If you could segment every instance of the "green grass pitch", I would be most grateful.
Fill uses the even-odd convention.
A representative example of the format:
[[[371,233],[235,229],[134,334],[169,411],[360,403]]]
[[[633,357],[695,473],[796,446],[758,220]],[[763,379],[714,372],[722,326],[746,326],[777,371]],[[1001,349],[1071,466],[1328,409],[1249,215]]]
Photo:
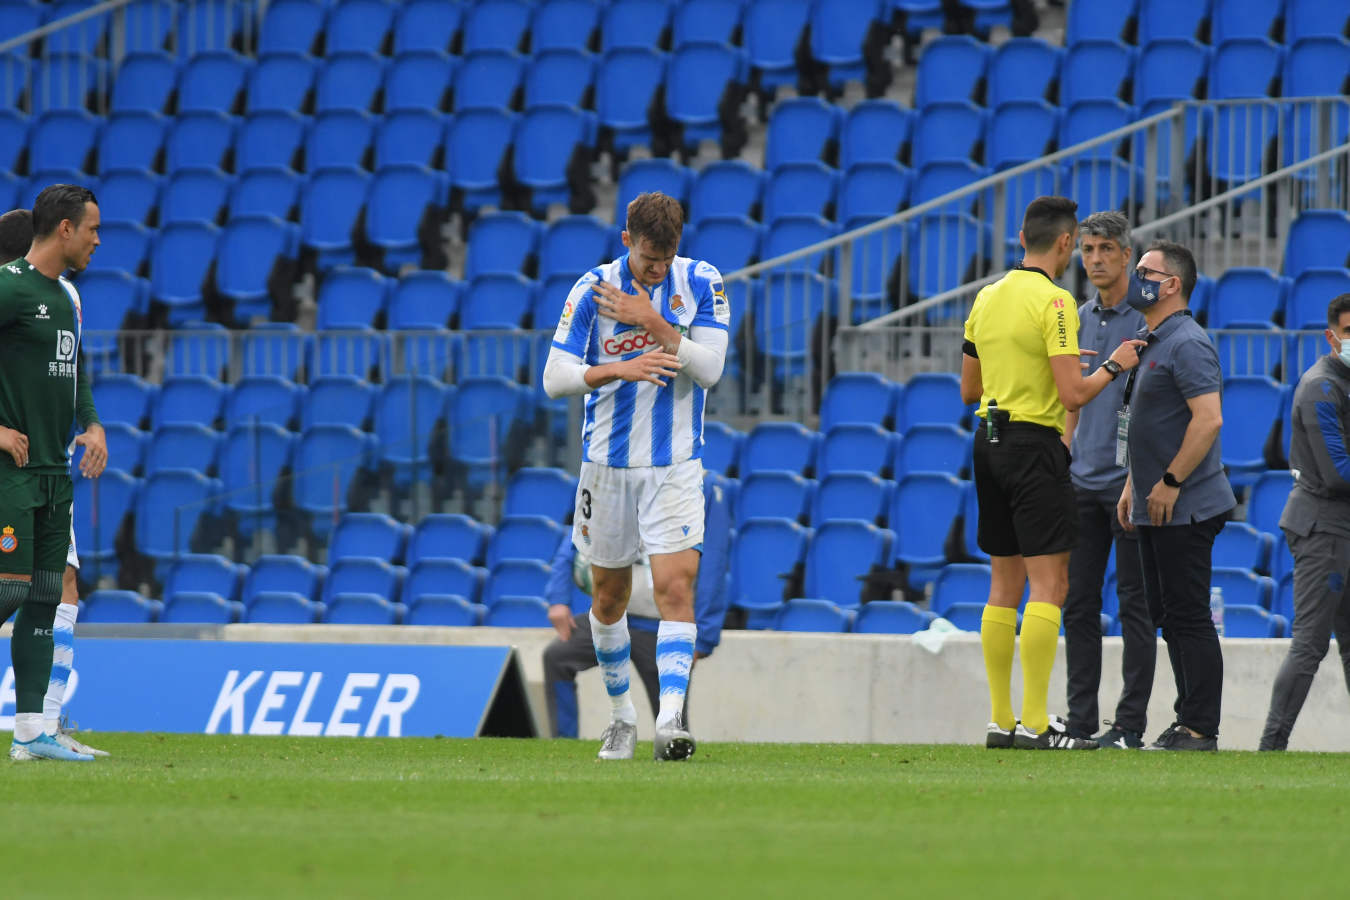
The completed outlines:
[[[137,897],[601,898],[1059,896],[1344,897],[1344,836],[1350,823],[1350,769],[1344,756],[1308,754],[989,751],[951,746],[704,744],[689,764],[653,763],[646,743],[632,763],[598,763],[590,741],[377,739],[361,740],[98,734],[88,739],[116,755],[92,764],[8,763],[0,783],[11,897]]]

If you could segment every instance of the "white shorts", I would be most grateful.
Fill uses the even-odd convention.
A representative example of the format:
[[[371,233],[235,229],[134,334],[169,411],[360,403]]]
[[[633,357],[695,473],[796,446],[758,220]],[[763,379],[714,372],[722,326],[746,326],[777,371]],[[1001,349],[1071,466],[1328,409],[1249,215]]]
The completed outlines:
[[[619,468],[588,462],[582,462],[574,511],[573,542],[578,551],[602,568],[626,568],[638,561],[644,551],[649,555],[673,553],[698,546],[703,542],[704,520],[703,468],[700,459],[692,459],[670,466],[630,468]]]
[[[78,570],[80,566],[76,545],[75,535],[72,524],[70,535],[70,539],[67,558],[67,565]]]

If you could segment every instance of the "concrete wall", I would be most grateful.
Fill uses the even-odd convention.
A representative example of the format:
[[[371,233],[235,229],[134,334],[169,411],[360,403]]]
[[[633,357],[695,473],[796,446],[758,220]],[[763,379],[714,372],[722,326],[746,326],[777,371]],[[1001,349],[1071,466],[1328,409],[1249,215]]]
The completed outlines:
[[[940,743],[981,743],[988,716],[988,699],[978,635],[956,632],[933,654],[906,636],[838,635],[728,631],[714,656],[695,665],[689,716],[696,737],[709,741]],[[539,733],[546,733],[541,655],[554,633],[550,630],[477,628],[235,625],[222,627],[80,626],[81,636],[196,637],[243,641],[511,645],[518,649]],[[1265,717],[1271,684],[1288,646],[1288,640],[1226,639],[1224,707],[1219,746],[1226,749],[1255,749]],[[1350,751],[1350,702],[1334,642],[1295,728],[1291,750]],[[582,737],[597,739],[608,718],[608,703],[598,669],[582,674],[578,685]],[[1171,722],[1175,688],[1164,643],[1160,642],[1148,731],[1150,740]],[[1104,639],[1101,716],[1110,719],[1120,688],[1120,638]],[[1064,713],[1064,660],[1062,645],[1051,684],[1050,711]],[[650,739],[651,720],[644,692],[635,690],[642,738]],[[1020,671],[1014,663],[1014,705],[1020,701]]]

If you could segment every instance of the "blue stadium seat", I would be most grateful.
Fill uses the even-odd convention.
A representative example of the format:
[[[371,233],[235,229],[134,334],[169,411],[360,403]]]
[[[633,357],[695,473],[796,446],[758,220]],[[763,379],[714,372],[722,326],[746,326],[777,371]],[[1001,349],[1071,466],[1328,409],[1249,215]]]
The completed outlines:
[[[771,259],[832,238],[838,233],[838,225],[817,216],[784,216],[772,223],[766,231],[761,252],[763,259]],[[786,272],[781,270],[771,273],[770,279],[787,275],[818,272],[825,263],[827,253],[832,255],[835,251],[821,251],[786,264]]]
[[[1217,46],[1229,40],[1239,38],[1252,38],[1263,39],[1278,37],[1277,23],[1281,18],[1283,2],[1267,4],[1250,3],[1243,0],[1212,0],[1213,5],[1210,31],[1211,41]]]
[[[159,390],[136,375],[119,373],[101,375],[95,382],[92,389],[95,406],[100,412],[100,418],[106,422],[123,422],[137,427],[148,418],[153,403]]]
[[[215,594],[227,601],[234,601],[239,597],[242,572],[247,568],[236,564],[223,556],[211,554],[185,554],[175,561],[168,571],[162,594],[166,597],[185,592],[207,592]]]
[[[1286,241],[1283,268],[1283,273],[1295,279],[1310,268],[1344,268],[1350,265],[1350,215],[1341,210],[1311,210],[1301,213],[1291,226]]]
[[[233,302],[232,319],[237,322],[247,322],[255,316],[270,316],[274,306],[274,293],[283,306],[289,301],[289,263],[299,258],[299,227],[271,216],[251,215],[235,217],[227,224],[219,240],[215,283],[218,294],[225,300]]]
[[[539,239],[540,225],[521,212],[498,212],[483,215],[475,221],[471,230],[465,266],[465,277],[470,280],[480,275],[493,274],[517,275],[523,272],[530,257],[534,255]]]
[[[160,222],[165,226],[183,223],[204,223],[218,224],[228,200],[233,179],[218,169],[193,167],[178,169],[166,180],[160,202]]]
[[[50,110],[61,109],[90,109],[91,95],[107,84],[107,64],[105,60],[80,53],[52,53],[34,62],[30,101],[30,113],[35,116]]]
[[[916,424],[907,428],[895,454],[894,472],[897,479],[916,472],[937,472],[959,477],[969,464],[972,445],[971,434],[952,424]]]
[[[1227,376],[1265,376],[1273,374],[1281,362],[1284,349],[1280,330],[1272,323],[1235,324],[1231,329],[1218,333],[1216,342],[1221,368]]]
[[[1207,76],[1210,53],[1209,48],[1191,40],[1163,40],[1144,45],[1135,67],[1134,104],[1145,112],[1157,102],[1192,98],[1199,95],[1198,90]]]
[[[761,90],[772,91],[783,85],[796,85],[798,78],[796,54],[803,30],[807,27],[811,4],[805,0],[752,0],[746,9],[743,30],[743,42],[746,47],[754,81]]]
[[[241,374],[245,376],[260,375],[281,377],[291,381],[297,381],[310,353],[311,336],[302,332],[294,323],[254,323],[241,338]]]
[[[918,373],[911,377],[898,399],[896,411],[896,430],[902,433],[917,424],[963,424],[967,407],[961,403],[959,381],[956,376],[946,373]]]
[[[925,46],[917,71],[916,105],[922,108],[936,102],[969,102],[978,99],[989,63],[990,51],[988,46],[967,35],[946,35]]]
[[[178,85],[177,113],[205,111],[218,111],[232,113],[242,105],[242,97],[251,63],[231,50],[206,52],[189,58],[184,65]]]
[[[534,628],[552,628],[548,615],[548,607],[546,602],[538,596],[504,595],[486,609],[482,625],[490,627]]]
[[[907,251],[909,258],[907,287],[912,295],[922,298],[935,295],[967,283],[980,273],[974,269],[987,246],[988,234],[982,223],[967,215],[929,215],[920,218],[916,227],[909,228],[907,236]]]
[[[234,385],[227,396],[224,416],[226,427],[231,428],[242,425],[273,424],[286,429],[298,420],[301,400],[305,390],[286,378],[274,375],[255,375],[243,378]]]
[[[830,86],[837,89],[849,82],[862,82],[867,74],[865,51],[868,40],[874,37],[874,29],[879,28],[883,4],[877,0],[834,0],[836,2],[813,4],[809,20],[810,34],[810,53],[814,62],[827,66],[827,79]]]
[[[44,38],[44,49],[48,54],[53,52],[94,55],[102,48],[106,34],[109,18],[104,16],[93,16],[76,23],[64,25]],[[84,0],[59,0],[48,6],[44,24],[52,25],[85,10],[90,5]]]
[[[1275,638],[1287,636],[1287,622],[1283,617],[1256,606],[1241,604],[1225,604],[1224,617],[1224,634],[1229,637],[1248,638]]]
[[[1350,12],[1338,5],[1322,3],[1317,0],[1286,0],[1285,38],[1291,44],[1303,38],[1330,35],[1345,36],[1350,29]]]
[[[404,619],[404,625],[431,625],[457,627],[469,627],[479,625],[485,611],[482,607],[471,603],[462,596],[450,594],[422,594],[415,605],[410,605]]]
[[[397,601],[402,592],[402,584],[407,572],[404,568],[372,554],[344,557],[330,562],[328,575],[324,580],[320,599],[329,606],[330,614],[335,599],[338,595],[346,593],[370,593],[391,602]]]
[[[703,435],[704,446],[702,459],[705,469],[730,477],[735,474],[741,448],[745,436],[730,426],[718,421],[705,421]]]
[[[787,216],[828,216],[833,211],[838,184],[838,172],[818,161],[785,163],[777,167],[769,178],[764,197],[764,219],[772,225],[777,219]]]
[[[524,103],[527,110],[537,107],[553,105],[582,108],[590,108],[590,93],[596,78],[596,60],[591,54],[577,49],[553,49],[534,54],[529,63],[524,78]],[[585,2],[585,0],[567,0],[567,2]]]
[[[926,163],[919,171],[915,180],[911,198],[911,204],[921,204],[967,188],[989,175],[989,170],[970,161],[953,159]],[[972,214],[981,198],[978,192],[970,192],[939,208],[937,213],[930,213],[925,216],[930,222],[935,214]],[[984,197],[986,208],[991,204],[987,191]],[[918,233],[916,229],[908,229],[909,235]]]
[[[235,171],[246,174],[254,169],[278,167],[298,170],[297,162],[307,133],[308,119],[293,111],[252,112],[243,122],[237,132],[235,147]]]
[[[235,527],[238,535],[247,541],[258,529],[276,529],[276,498],[287,496],[289,485],[282,480],[283,472],[295,467],[295,435],[280,425],[263,423],[232,427],[223,444],[220,467],[223,486],[227,493],[223,506],[236,516]]]
[[[476,277],[468,286],[462,298],[460,328],[465,331],[513,331],[521,326],[534,305],[534,283],[519,274],[490,274]],[[518,369],[529,362],[529,339],[524,335],[466,334],[460,336],[459,361],[461,375],[504,374],[514,377]]]
[[[858,472],[888,477],[891,473],[896,437],[876,424],[844,423],[832,425],[825,434],[820,447],[816,473],[822,478],[845,472]]]
[[[1271,578],[1257,574],[1246,568],[1226,568],[1215,566],[1212,571],[1211,586],[1221,588],[1224,599],[1225,614],[1231,605],[1248,605],[1270,610],[1274,601],[1275,583]]]
[[[327,25],[326,36],[326,51],[329,55],[346,52],[382,53],[390,31],[393,26],[396,6],[380,0],[344,0],[332,7]]]
[[[826,599],[802,598],[795,598],[786,602],[778,612],[774,620],[774,629],[780,631],[842,633],[850,630],[851,619],[848,612]]]
[[[849,228],[848,223],[858,220],[873,220],[894,214],[909,204],[913,173],[896,162],[874,162],[855,163],[846,172],[840,186],[836,218]]]
[[[6,109],[0,111],[0,167],[7,171],[13,171],[21,155],[27,146],[30,124],[28,117],[18,110]]]
[[[754,324],[754,333],[759,349],[773,366],[775,377],[781,379],[805,374],[811,343],[811,337],[821,316],[828,310],[833,314],[838,302],[836,284],[813,272],[780,271],[772,273],[759,284],[752,299],[751,319]],[[778,228],[771,231],[763,253],[767,258],[799,247],[811,241],[782,242],[777,248],[771,243]],[[803,261],[808,265],[820,258],[818,254]],[[801,220],[785,219],[780,224],[792,225]]]
[[[894,163],[899,161],[910,141],[914,115],[894,101],[882,99],[868,99],[851,108],[842,126],[840,157],[840,166],[845,169],[864,162]]]
[[[839,108],[814,97],[800,97],[776,103],[771,115],[766,136],[767,143],[765,169],[772,171],[783,163],[796,162],[829,161],[841,129],[843,117]]]
[[[452,317],[458,314],[459,307],[460,285],[444,271],[418,271],[402,276],[394,286],[388,302],[388,327],[392,329],[443,329]]]
[[[84,623],[105,624],[142,624],[156,621],[162,608],[160,601],[146,599],[133,590],[95,590],[85,599],[81,619]]]
[[[1160,39],[1197,39],[1202,32],[1202,27],[1208,20],[1211,0],[1182,5],[1159,0],[1139,0],[1138,40],[1142,46]]]
[[[742,480],[736,506],[736,523],[739,528],[751,519],[782,518],[806,523],[816,482],[803,478],[799,473],[779,470],[760,470],[749,472]]]
[[[963,553],[965,558],[984,563],[989,562],[990,556],[979,548],[977,539],[978,513],[978,506],[977,497],[973,483],[966,485],[961,507],[962,531],[961,536]]]
[[[394,53],[399,54],[415,51],[449,52],[456,36],[460,32],[464,8],[459,4],[447,4],[439,0],[411,0],[400,5],[401,9],[394,28]]]
[[[104,428],[109,458],[115,461],[117,468],[134,475],[140,474],[148,436],[132,425],[120,422],[106,422]]]
[[[913,634],[926,630],[936,617],[932,612],[921,610],[913,604],[906,601],[873,601],[863,605],[859,611],[853,626],[853,633],[888,634]]]
[[[500,376],[478,376],[461,380],[449,403],[447,415],[451,459],[468,470],[470,486],[480,486],[486,483],[492,466],[500,466],[512,424],[523,414],[528,395],[510,380]]]
[[[665,81],[666,61],[664,55],[650,49],[625,48],[608,51],[603,58],[596,79],[596,105],[599,126],[609,135],[609,142],[616,153],[626,153],[631,147],[650,144],[652,135],[648,112],[655,94]]]
[[[918,169],[931,162],[954,161],[973,161],[979,157],[979,148],[985,139],[988,116],[984,110],[967,101],[957,102],[944,101],[932,103],[920,110],[915,126],[911,157],[913,168]]]
[[[616,49],[649,48],[661,45],[661,38],[670,21],[670,5],[664,0],[624,0],[604,8],[600,27],[602,48],[606,52]]]
[[[209,476],[214,475],[221,446],[221,434],[208,426],[196,423],[173,423],[157,428],[149,442],[144,464],[145,473],[147,477],[168,469],[184,468],[198,471]]]
[[[577,187],[578,173],[588,168],[595,139],[595,118],[593,113],[562,107],[537,107],[526,112],[519,121],[513,143],[513,167],[516,181],[530,192],[530,207],[537,213],[545,212],[550,204],[568,204],[574,208],[583,207]]]
[[[292,170],[280,167],[253,168],[235,180],[230,200],[229,216],[233,219],[249,216],[261,216],[286,221],[298,218],[298,214],[303,178]]]
[[[379,461],[392,467],[395,487],[405,487],[415,480],[425,481],[430,477],[431,443],[443,416],[447,393],[440,381],[424,376],[401,376],[389,380],[381,388],[375,403],[375,434],[379,448]]]
[[[1350,41],[1343,37],[1328,37],[1303,38],[1294,43],[1285,57],[1281,86],[1282,97],[1288,98],[1340,96],[1345,73],[1350,67]],[[1328,130],[1323,127],[1321,107],[1318,103],[1300,103],[1286,109],[1290,120],[1284,140],[1285,154],[1280,164],[1289,164],[1345,142],[1350,134],[1350,109],[1343,100],[1332,109]],[[1306,171],[1302,177],[1308,177],[1312,174]]]
[[[1124,39],[1127,29],[1136,12],[1138,0],[1130,0],[1126,3],[1110,4],[1079,3],[1071,5],[1067,12],[1066,35],[1066,44],[1071,47],[1088,40],[1119,41]]]
[[[170,173],[188,167],[218,168],[222,166],[234,140],[236,120],[222,111],[188,113],[175,116],[165,142],[166,171]]]
[[[782,471],[810,475],[814,467],[819,435],[794,422],[760,422],[748,435],[742,450],[739,467],[742,478],[756,472]]]
[[[358,215],[364,206],[370,186],[371,175],[353,166],[321,170],[311,176],[302,195],[301,208],[302,244],[318,252],[318,267],[322,271],[336,265],[353,263],[355,257],[352,247],[353,233]]]
[[[681,146],[696,151],[698,143],[706,140],[723,141],[724,110],[735,108],[734,100],[739,96],[746,79],[744,51],[724,45],[696,44],[680,48],[671,57],[666,90],[666,113],[681,129]]]
[[[123,328],[129,316],[141,316],[148,311],[145,281],[120,271],[94,270],[83,272],[76,286],[82,291],[97,297],[99,301],[82,309],[82,326],[85,330],[82,335],[81,348],[91,365],[98,365],[93,356],[106,355],[115,359],[118,349],[116,338],[111,336],[96,336],[92,332],[115,332]],[[100,201],[104,201],[105,195],[100,188],[98,194]]]
[[[451,184],[461,195],[461,205],[468,212],[486,205],[500,205],[501,199],[498,171],[503,157],[510,145],[515,126],[515,118],[511,113],[497,109],[484,109],[457,113],[447,130],[445,157],[446,169],[450,172]]]
[[[90,261],[90,271],[105,270],[120,270],[132,275],[138,275],[149,254],[151,232],[143,225],[137,222],[107,221],[100,228],[101,245]]]
[[[545,597],[550,570],[548,563],[538,559],[504,559],[492,568],[484,584],[483,602],[490,612],[495,603],[504,597]]]
[[[885,427],[890,425],[894,419],[896,401],[900,392],[895,385],[876,373],[842,373],[832,378],[827,388],[820,412],[820,430],[826,433],[838,424],[873,424]]]
[[[732,272],[749,265],[759,257],[763,233],[762,227],[744,217],[719,216],[703,219],[688,241],[688,253],[690,257],[709,261],[722,272]]]
[[[687,0],[676,5],[672,27],[673,31],[673,45],[677,50],[685,46],[696,43],[732,44],[735,31],[740,27],[745,5],[743,0]]]
[[[200,0],[181,11],[177,17],[175,45],[180,56],[187,57],[203,51],[228,49],[236,44],[244,27],[242,8],[229,0]]]
[[[165,561],[191,550],[194,536],[202,516],[213,513],[216,499],[221,492],[221,483],[198,472],[182,469],[173,469],[160,472],[147,478],[136,500],[135,515],[135,544],[138,551],[158,561]]]
[[[615,211],[615,224],[621,227],[626,217],[628,204],[642,192],[660,191],[684,204],[689,201],[691,178],[690,170],[671,159],[653,158],[631,162],[625,166],[620,176],[616,194]]]
[[[528,34],[532,12],[530,4],[516,0],[484,0],[475,4],[466,14],[463,24],[462,50],[466,54],[482,50],[499,50],[514,52],[520,49]]]
[[[538,246],[538,270],[541,282],[555,275],[565,275],[574,280],[586,271],[608,260],[612,229],[594,216],[576,215],[559,219],[550,224],[544,232]],[[555,316],[543,327],[548,327],[557,321]],[[536,327],[542,324],[536,320]]]
[[[213,624],[224,625],[239,621],[243,613],[243,605],[237,601],[230,601],[214,592],[196,591],[182,591],[171,593],[166,590],[164,594],[168,599],[158,619],[159,622],[182,624]]]
[[[220,382],[202,375],[183,375],[166,378],[156,397],[151,422],[155,430],[164,425],[181,423],[201,424],[211,428],[221,414],[226,390]]]
[[[1279,576],[1272,608],[1274,614],[1282,616],[1291,627],[1295,619],[1293,593],[1294,587],[1293,568]]]
[[[304,54],[312,54],[317,50],[319,37],[323,31],[329,9],[327,4],[315,3],[304,0],[274,0],[268,5],[260,30],[258,42],[258,53],[262,55],[278,52],[290,52]]]
[[[507,560],[526,560],[550,563],[565,533],[564,527],[548,517],[537,515],[509,515],[502,518],[490,539],[486,553],[485,565],[494,571],[500,563]]]
[[[1278,522],[1293,484],[1293,476],[1288,470],[1266,471],[1257,478],[1252,487],[1248,500],[1247,522],[1258,530],[1273,535],[1280,534]]]
[[[1144,195],[1142,173],[1140,168],[1117,158],[1104,159],[1081,159],[1066,166],[1062,177],[1072,197],[1085,198],[1082,202],[1089,208],[1127,210],[1141,203]]]
[[[326,612],[323,617],[323,623],[330,624],[363,625],[367,626],[400,624],[404,611],[401,604],[392,603],[387,599],[387,595],[369,592],[344,592],[331,596],[325,604]]]
[[[444,116],[427,109],[406,109],[386,116],[375,136],[375,165],[378,170],[394,165],[433,166],[438,162],[444,143],[446,120]]]
[[[129,53],[119,65],[111,94],[111,109],[113,113],[135,111],[158,113],[164,112],[177,80],[178,74],[178,63],[163,53]]]
[[[514,96],[522,81],[525,70],[525,60],[511,51],[500,50],[483,50],[467,56],[456,73],[454,105],[458,113],[473,109],[483,109],[504,111],[512,105]]]
[[[944,566],[933,583],[932,608],[938,615],[945,615],[954,604],[984,604],[988,601],[991,579],[991,570],[989,565],[956,563]]]
[[[1260,532],[1246,522],[1228,521],[1214,542],[1212,554],[1212,565],[1216,567],[1254,570],[1258,574],[1269,573],[1274,540],[1271,535]]]
[[[296,459],[304,461],[298,468],[292,484],[295,504],[308,515],[310,527],[319,538],[324,538],[332,527],[335,517],[346,511],[352,484],[359,471],[369,467],[373,449],[373,439],[349,426],[331,425],[318,425],[304,430],[297,451]]]
[[[134,509],[142,482],[118,467],[105,470],[99,479],[77,478],[74,483],[72,521],[84,575],[89,581],[98,578],[100,574],[117,575],[120,567],[117,539],[127,514]]]
[[[994,109],[1010,101],[1039,101],[1055,95],[1055,87],[1058,82],[1063,51],[1036,37],[1016,37],[999,46],[993,53],[988,65],[988,105]]]
[[[305,155],[306,167],[312,174],[332,167],[363,166],[368,157],[378,123],[376,118],[363,110],[349,109],[327,110],[314,118],[305,140]]]
[[[1237,487],[1253,483],[1266,469],[1264,448],[1273,424],[1278,421],[1287,388],[1268,378],[1256,376],[1226,378],[1223,385],[1223,403],[1224,419],[1221,436],[1224,465],[1228,468],[1230,481]]]
[[[1057,149],[1056,136],[1061,130],[1060,110],[1041,100],[1009,101],[997,108],[989,124],[985,158],[989,166],[996,169],[1043,156]],[[1062,141],[1058,142],[1066,147],[1074,141]]]
[[[713,217],[725,217],[750,218],[756,216],[764,181],[764,173],[741,160],[725,160],[712,163],[700,170],[694,179],[690,195],[691,223],[697,226]]]
[[[577,488],[576,479],[559,469],[529,467],[518,470],[512,477],[507,487],[502,513],[503,517],[516,516],[543,516],[557,523],[564,523],[570,518]]]
[[[1273,274],[1268,269],[1259,267],[1234,267],[1227,270],[1218,280],[1213,298],[1209,305],[1207,323],[1210,328],[1227,328],[1235,325],[1264,324],[1274,321],[1284,310],[1288,280]]]
[[[807,550],[805,569],[805,590],[810,596],[829,600],[843,609],[856,610],[866,589],[865,580],[868,574],[887,566],[894,534],[865,521],[842,519],[823,522],[816,527]]]
[[[370,384],[354,375],[346,374],[331,374],[313,379],[303,402],[301,416],[301,429],[306,430],[318,425],[344,425],[360,430],[371,420],[374,406],[375,390]]]
[[[402,602],[412,609],[423,597],[450,594],[462,597],[471,604],[477,605],[481,597],[485,572],[457,558],[431,558],[425,557],[410,565],[410,571],[404,582]]]
[[[35,120],[28,135],[30,159],[41,162],[41,168],[66,168],[76,170],[89,170],[86,163],[96,143],[101,121],[83,109],[58,109],[46,113]]]
[[[430,262],[440,253],[439,223],[448,204],[449,182],[445,173],[422,166],[398,165],[379,169],[371,184],[365,221],[365,236],[370,243],[383,251],[383,264],[386,270],[395,271],[402,265],[411,264],[433,268],[439,267]]]
[[[887,517],[891,490],[891,483],[882,481],[876,474],[858,471],[839,471],[829,475],[820,482],[813,499],[810,519],[813,526],[818,528],[824,523],[832,520],[855,519],[871,523],[884,525]]]
[[[334,374],[352,374],[365,379],[378,378],[387,366],[389,347],[384,335],[368,328],[348,328],[333,330],[319,335],[311,346],[311,354],[306,369],[311,378]]]
[[[793,521],[785,519],[756,519],[740,528],[731,552],[732,590],[731,606],[751,611],[771,612],[781,607],[787,579],[798,565],[804,563],[810,530]]]
[[[314,85],[318,65],[313,58],[299,53],[272,53],[260,59],[249,80],[246,102],[248,113],[252,115],[262,112],[303,112]]]
[[[909,582],[912,587],[920,587],[934,577],[938,569],[946,562],[945,545],[952,524],[960,513],[964,497],[963,483],[952,476],[935,473],[918,473],[900,479],[893,497],[888,523],[896,535],[893,560],[909,566]],[[916,510],[923,510],[921,524],[915,521]]]
[[[389,67],[385,80],[383,109],[387,113],[407,112],[428,113],[449,111],[455,72],[455,61],[444,53],[420,51],[400,54]]]
[[[318,566],[299,556],[273,554],[259,557],[250,568],[245,578],[242,599],[250,609],[260,594],[271,592],[288,592],[297,594],[307,600],[317,600],[324,567]]]
[[[122,37],[126,52],[159,51],[170,45],[169,36],[173,26],[175,10],[171,0],[134,0],[123,8]]]
[[[1284,320],[1286,327],[1297,329],[1315,329],[1326,328],[1326,310],[1329,300],[1343,293],[1350,293],[1350,270],[1342,268],[1307,268],[1293,282],[1288,295]]]
[[[555,50],[569,50],[588,47],[599,23],[600,5],[588,0],[547,0],[535,8],[531,30],[531,51],[535,54]]]
[[[412,579],[417,576],[418,564],[427,560],[454,560],[470,567],[483,561],[491,528],[464,515],[458,514],[434,514],[425,517],[417,526],[408,543],[407,554],[408,565],[413,568]],[[476,589],[472,594],[464,594],[474,602],[477,595]],[[446,589],[453,593],[461,591]],[[410,602],[405,596],[405,602]]]
[[[311,624],[317,621],[327,609],[322,604],[313,602],[300,593],[288,591],[259,591],[253,598],[252,602],[246,607],[242,621],[249,623],[285,624],[296,625]]]
[[[1276,137],[1282,125],[1280,107],[1273,103],[1216,106],[1212,114],[1208,159],[1213,176],[1225,182],[1250,180],[1262,174],[1268,146]],[[1219,46],[1211,61],[1208,89],[1209,97],[1215,100],[1265,98],[1277,87],[1284,60],[1284,48],[1268,40],[1236,39]]]
[[[316,97],[315,109],[318,114],[335,111],[367,112],[373,109],[383,84],[386,66],[383,59],[372,54],[355,52],[344,52],[328,57],[324,66],[318,73],[315,89]]]
[[[170,337],[166,363],[166,375],[202,375],[212,379],[224,379],[230,361],[229,332],[219,323],[189,323],[182,331],[173,332]]]
[[[1113,40],[1091,40],[1070,44],[1064,59],[1060,84],[1060,102],[1067,108],[1080,101],[1120,99],[1124,84],[1133,77],[1135,52],[1132,48]]]

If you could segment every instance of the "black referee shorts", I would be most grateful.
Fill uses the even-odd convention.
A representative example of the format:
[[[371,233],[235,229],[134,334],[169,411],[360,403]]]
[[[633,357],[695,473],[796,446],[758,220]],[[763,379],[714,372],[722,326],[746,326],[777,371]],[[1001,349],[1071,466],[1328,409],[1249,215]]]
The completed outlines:
[[[1003,425],[999,444],[989,444],[983,420],[978,420],[974,451],[974,479],[979,509],[977,536],[978,547],[991,556],[1038,556],[1070,551],[1076,545],[1079,525],[1075,496],[1069,474],[1070,454],[1055,429],[1031,423],[1013,422]]]

